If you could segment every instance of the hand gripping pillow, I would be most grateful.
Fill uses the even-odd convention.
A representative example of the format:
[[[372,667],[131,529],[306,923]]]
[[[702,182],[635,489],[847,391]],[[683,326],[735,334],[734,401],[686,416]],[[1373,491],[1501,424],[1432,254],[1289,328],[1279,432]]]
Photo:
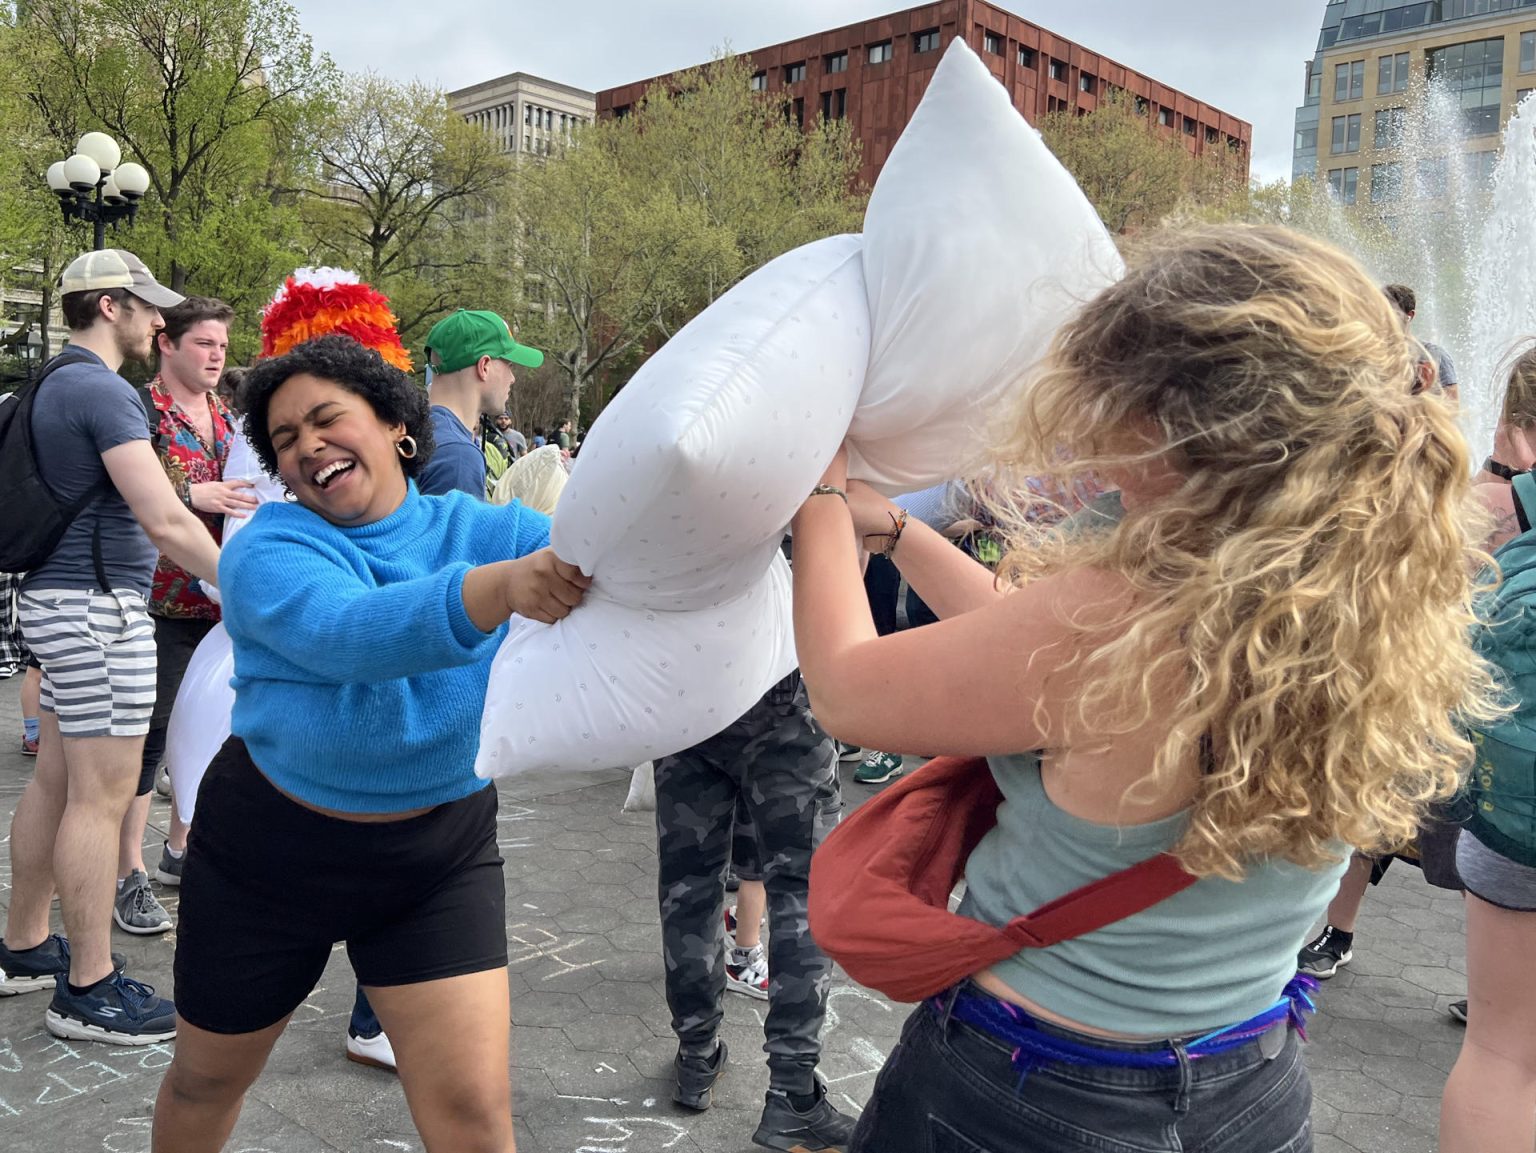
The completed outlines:
[[[1114,245],[1086,197],[972,50],[958,38],[950,46],[875,185],[865,219],[864,259],[873,331],[868,375],[850,430],[852,472],[892,495],[918,490],[954,477],[1001,393],[1023,381],[1069,313],[1119,276],[1122,266]]]
[[[166,751],[177,813],[184,823],[191,823],[199,785],[211,761],[230,735],[235,694],[230,682],[235,671],[231,643],[222,621],[205,636],[191,657],[176,696],[167,731]]]
[[[595,578],[581,609],[553,627],[515,621],[491,671],[476,771],[482,776],[501,776],[546,766],[626,766],[685,748],[722,730],[752,706],[769,686],[794,668],[788,569],[778,552],[784,528],[842,441],[866,372],[869,332],[859,237],[842,236],[803,246],[757,271],[698,316],[652,357],[608,406],[591,429],[556,509],[551,541],[557,553]]]

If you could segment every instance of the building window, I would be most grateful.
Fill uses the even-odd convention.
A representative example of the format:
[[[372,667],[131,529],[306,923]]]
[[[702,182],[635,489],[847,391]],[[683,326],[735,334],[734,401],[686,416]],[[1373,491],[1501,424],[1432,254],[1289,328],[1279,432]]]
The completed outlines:
[[[1396,201],[1400,198],[1402,189],[1402,179],[1401,164],[1397,162],[1390,163],[1372,165],[1370,196],[1372,203],[1388,203]]]
[[[1520,104],[1536,90],[1531,88],[1517,90],[1515,102],[1516,106]]]
[[[842,73],[848,70],[848,53],[845,51],[824,56],[824,71],[828,74]]]
[[[1018,52],[1018,64],[1020,68],[1031,70],[1036,69],[1037,56],[1036,51],[1031,48],[1020,46]]]
[[[552,110],[545,110],[545,127],[546,131],[552,131],[554,126],[554,114]]]
[[[1378,68],[1378,84],[1377,95],[1386,95],[1407,90],[1409,80],[1410,56],[1407,52],[1380,57]]]
[[[1081,92],[1088,94],[1095,94],[1097,87],[1097,78],[1090,74],[1084,73],[1080,73],[1079,80],[1079,87]]]
[[[1001,55],[1003,51],[1003,38],[996,33],[988,31],[984,33],[983,42],[984,50],[988,53],[996,55]]]
[[[531,133],[525,133],[523,139],[523,151],[530,154],[533,150]],[[623,115],[618,109],[615,109],[615,115],[619,117]]]
[[[1297,130],[1295,141],[1295,152],[1315,152],[1318,140],[1318,128],[1314,126]],[[1215,131],[1208,129],[1208,134]]]
[[[847,97],[847,88],[840,88],[835,90],[823,92],[821,96],[821,115],[824,120],[841,120],[846,117]]]
[[[797,126],[803,128],[805,124],[805,102],[804,98],[798,97],[793,99],[792,112],[792,117]]]
[[[940,46],[940,31],[936,29],[930,29],[915,34],[913,38],[914,42],[914,51],[919,54],[937,51]]]
[[[1519,69],[1520,73],[1536,72],[1536,31],[1528,31],[1522,33],[1520,37],[1519,54]]]
[[[1448,192],[1449,175],[1447,157],[1437,157],[1420,160],[1417,167],[1417,196],[1421,199],[1433,200],[1444,197]]]
[[[1332,118],[1332,140],[1331,151],[1334,155],[1359,152],[1361,141],[1361,113]]]
[[[767,90],[768,84],[767,76],[766,72],[759,71],[752,75],[750,83],[751,90],[754,92],[763,92]]]
[[[532,125],[533,110],[531,106],[525,105],[524,108],[524,125]]]
[[[613,110],[613,116],[618,119],[622,119],[628,116],[631,110],[631,105],[625,104],[626,105],[616,106]]]
[[[893,56],[893,43],[888,40],[876,44],[870,45],[868,49],[868,63],[877,64],[889,61]]]
[[[1402,106],[1378,110],[1375,115],[1375,147],[1379,149],[1398,147],[1403,143],[1405,110]]]
[[[1149,102],[1146,97],[1138,95],[1134,101],[1134,109],[1137,115],[1144,116],[1148,114],[1149,108]]]
[[[1364,92],[1365,60],[1338,64],[1335,68],[1335,102],[1362,99]]]
[[[1498,134],[1502,99],[1504,42],[1501,37],[1430,50],[1427,54],[1429,79],[1442,84],[1452,92],[1458,94],[1466,131],[1473,136]]]
[[[806,74],[806,66],[804,62],[798,62],[785,66],[784,71],[784,80],[786,84],[794,84],[804,81]]]
[[[1328,178],[1330,189],[1341,204],[1351,206],[1357,204],[1359,169],[1351,168],[1329,170]]]
[[[1048,72],[1050,80],[1061,82],[1065,82],[1067,75],[1067,63],[1054,59],[1049,62]]]
[[[1197,123],[1195,119],[1187,116],[1183,118],[1183,131],[1185,135],[1192,137],[1196,135],[1197,131]]]
[[[1173,123],[1173,110],[1166,107],[1160,107],[1158,114],[1158,122],[1160,126],[1167,127],[1171,127]]]

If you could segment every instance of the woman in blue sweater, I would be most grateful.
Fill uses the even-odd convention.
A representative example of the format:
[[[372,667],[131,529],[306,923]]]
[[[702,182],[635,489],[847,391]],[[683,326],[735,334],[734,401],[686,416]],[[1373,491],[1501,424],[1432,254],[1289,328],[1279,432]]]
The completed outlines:
[[[189,1153],[222,1149],[249,1089],[291,1016],[319,981],[335,943],[341,940],[393,1043],[403,1087],[427,1150],[510,1152],[509,1018],[502,862],[496,844],[496,790],[472,774],[489,667],[510,614],[554,622],[579,602],[588,581],[548,550],[549,520],[517,504],[495,507],[459,494],[424,498],[412,481],[432,449],[428,402],[406,376],[348,337],[330,335],[256,366],[243,388],[247,434],[266,468],[286,485],[293,502],[263,506],[223,556],[220,578],[235,661],[233,735],[203,779],[183,880],[175,967],[179,1029],[176,1053],[156,1103],[153,1146],[157,1153]]]

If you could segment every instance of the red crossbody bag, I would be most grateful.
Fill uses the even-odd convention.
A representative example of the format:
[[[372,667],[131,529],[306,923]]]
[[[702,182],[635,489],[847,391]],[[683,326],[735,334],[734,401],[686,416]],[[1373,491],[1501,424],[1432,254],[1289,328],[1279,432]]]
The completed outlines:
[[[1166,852],[1078,889],[998,929],[948,911],[949,898],[973,849],[994,825],[1002,796],[984,759],[938,758],[860,807],[830,834],[813,856],[809,892],[810,925],[816,942],[858,982],[897,1001],[918,1002],[1024,949],[1045,947],[1089,933],[1142,911],[1185,889],[1197,880]]]

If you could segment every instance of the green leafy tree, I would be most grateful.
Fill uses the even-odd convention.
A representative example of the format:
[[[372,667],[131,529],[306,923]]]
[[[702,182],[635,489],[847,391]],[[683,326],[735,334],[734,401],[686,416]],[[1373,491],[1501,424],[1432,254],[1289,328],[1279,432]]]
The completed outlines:
[[[130,243],[173,288],[222,296],[246,312],[253,310],[292,267],[298,253],[295,205],[274,190],[287,184],[299,140],[305,138],[331,90],[334,71],[326,57],[315,53],[287,0],[39,0],[26,5],[16,27],[15,64],[21,68],[38,124],[63,148],[71,147],[79,131],[94,127],[112,134],[149,173],[152,185]]]
[[[1073,175],[1111,233],[1118,235],[1154,227],[1191,202],[1204,203],[1229,197],[1247,181],[1240,160],[1222,154],[1202,159],[1191,157],[1178,133],[1162,131],[1147,113],[1147,106],[1123,92],[1114,92],[1084,115],[1068,109],[1047,115],[1038,125],[1046,143]]]
[[[520,256],[525,275],[524,303],[530,337],[545,348],[566,375],[568,415],[577,422],[593,382],[620,365],[629,366],[758,266],[805,242],[860,227],[867,193],[856,185],[860,151],[845,122],[819,120],[806,131],[793,120],[789,98],[751,92],[751,62],[726,55],[710,65],[681,75],[670,88],[653,88],[630,116],[593,125],[542,164],[525,164],[519,180]]]
[[[436,316],[458,305],[478,306],[507,295],[510,278],[507,195],[513,167],[490,134],[470,124],[450,108],[443,91],[417,83],[400,85],[372,73],[347,79],[344,93],[321,123],[312,154],[311,180],[303,190],[302,210],[308,247],[314,259],[351,268],[391,298],[404,340],[422,336]]]

